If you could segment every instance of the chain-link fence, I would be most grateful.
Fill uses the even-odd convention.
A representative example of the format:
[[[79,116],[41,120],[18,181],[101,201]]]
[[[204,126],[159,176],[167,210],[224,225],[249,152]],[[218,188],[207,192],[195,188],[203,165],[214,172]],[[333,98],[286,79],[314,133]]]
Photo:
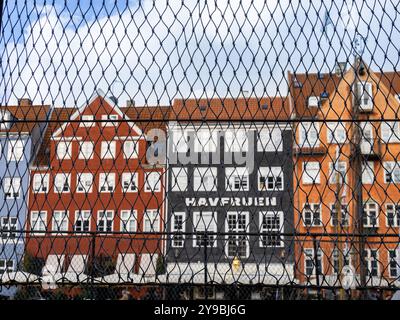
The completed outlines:
[[[0,214],[1,233],[0,254],[0,297],[16,299],[315,299],[397,299],[400,275],[399,229],[400,225],[400,125],[400,76],[399,70],[400,6],[398,1],[341,0],[337,1],[282,0],[214,1],[198,0],[28,1],[1,1]]]

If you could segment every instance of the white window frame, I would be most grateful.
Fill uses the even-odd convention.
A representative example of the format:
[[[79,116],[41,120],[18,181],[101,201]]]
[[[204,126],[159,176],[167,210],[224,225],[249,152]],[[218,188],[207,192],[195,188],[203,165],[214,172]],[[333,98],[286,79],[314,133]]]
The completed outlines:
[[[258,190],[261,191],[283,191],[284,189],[284,176],[282,167],[276,166],[272,167],[259,167],[258,172]],[[260,181],[264,178],[264,182]],[[272,187],[270,187],[270,184],[272,184]]]
[[[172,132],[172,148],[173,152],[184,153],[186,153],[189,149],[189,143],[188,132],[185,130],[181,130],[177,129]]]
[[[207,192],[216,191],[217,189],[217,167],[194,167],[194,173],[193,177],[194,185],[194,192]],[[213,184],[211,186],[210,180],[213,180]],[[203,180],[206,179],[206,181]]]
[[[117,114],[103,114],[101,118],[103,120],[102,122],[102,126],[104,127],[108,127],[115,126],[115,122],[113,122],[119,118]]]
[[[139,141],[137,140],[125,140],[123,144],[123,151],[124,159],[137,159],[139,154]]]
[[[0,231],[1,229],[0,239],[16,239],[17,235],[16,230],[17,232],[18,221],[18,217],[14,216],[2,216],[0,220]]]
[[[15,269],[16,264],[15,260],[11,259],[0,258],[0,279],[3,274],[13,272]]]
[[[159,232],[160,230],[160,226],[161,220],[160,213],[158,209],[153,209],[149,210],[145,210],[143,220],[143,232]]]
[[[365,262],[366,260],[367,265],[368,277],[379,277],[380,275],[380,269],[379,254],[379,250],[377,249],[373,249],[369,248],[364,250],[366,250]],[[375,262],[376,264],[376,269],[377,273],[378,274],[374,275],[371,274],[372,270],[372,263]],[[374,251],[376,252],[376,256],[375,259],[372,255],[372,251]]]
[[[94,177],[92,173],[89,173],[85,172],[83,173],[78,173],[77,176],[77,183],[76,192],[79,193],[91,193],[93,190]],[[87,183],[90,182],[90,184],[88,187]],[[90,177],[90,179],[87,178]]]
[[[199,153],[203,153],[203,152],[207,153],[216,152],[219,144],[217,143],[218,137],[217,128],[213,127],[215,128],[204,129],[206,128],[199,128],[198,130],[194,131],[194,152]]]
[[[185,233],[186,229],[186,212],[172,212],[171,221],[171,232],[174,233],[171,238],[171,246],[174,248],[183,248],[185,243],[185,235],[180,233]],[[179,227],[177,224],[177,221],[175,220],[178,216],[182,221]]]
[[[377,203],[373,201],[368,201],[364,203],[363,208],[363,226],[367,228],[378,228],[379,226],[379,217],[380,209]],[[371,223],[372,218],[371,211],[375,211],[375,215],[376,225],[373,225],[373,223]],[[374,208],[370,207],[372,206],[376,207]],[[367,223],[365,223],[365,220],[367,220]]]
[[[248,152],[248,144],[249,146],[248,135],[249,135],[253,133],[253,131],[244,129],[243,128],[239,129],[230,128],[225,131],[224,136],[224,148],[225,152]]]
[[[331,122],[327,123],[327,137],[328,143],[333,144],[343,144],[347,143],[347,127],[345,123],[339,122]]]
[[[250,187],[250,179],[247,167],[227,167],[229,168],[225,168],[225,186],[227,191],[249,191]],[[239,183],[238,187],[236,184]]]
[[[138,190],[138,174],[136,171],[135,173],[129,172],[123,172],[121,178],[121,183],[122,191],[125,193],[137,192]]]
[[[116,141],[114,140],[110,141],[101,141],[101,160],[111,159],[115,159],[116,155]]]
[[[400,163],[395,161],[386,161],[384,162],[383,163],[383,178],[385,183],[388,184],[394,183],[395,184],[399,184],[400,182]]]
[[[369,185],[370,185],[374,184],[375,178],[375,171],[374,162],[372,161],[369,161],[362,163],[362,184]]]
[[[71,174],[69,173],[58,173],[54,175],[54,193],[69,193],[71,190]],[[58,181],[59,179],[61,182],[61,177],[63,182],[61,190],[59,190],[59,188]],[[65,190],[66,185],[68,188],[68,190]]]
[[[48,173],[42,174],[44,173],[35,173],[33,177],[33,193],[48,193],[49,189],[49,175]]]
[[[172,191],[185,192],[188,190],[188,171],[186,167],[173,167],[171,170],[171,189]]]
[[[308,99],[308,107],[319,107],[320,105],[320,98],[317,96],[309,96]]]
[[[283,243],[284,236],[279,234],[284,232],[284,216],[283,211],[260,211],[259,214],[259,228],[260,232],[259,245],[262,248],[272,247],[273,248],[282,248],[284,245],[284,241]],[[264,226],[264,218],[268,219],[269,218],[275,219],[279,219],[279,224],[278,228],[272,227],[268,228],[268,224],[266,220],[267,226]],[[280,245],[269,245],[263,243],[268,240],[264,241],[263,238],[264,236],[276,237]],[[274,234],[277,233],[277,235]]]
[[[263,128],[257,131],[257,151],[260,152],[274,152],[274,153],[283,151],[283,142],[282,135],[283,131],[284,130],[279,127],[274,127],[276,128]]]
[[[343,161],[338,161],[334,162],[330,162],[329,165],[329,184],[346,184],[347,178],[347,162]]]
[[[114,211],[112,210],[98,210],[97,215],[97,219],[96,228],[97,232],[102,233],[109,233],[113,232],[114,228]]]
[[[400,123],[396,121],[383,121],[382,120],[380,130],[381,128],[381,138],[384,143],[399,143],[400,141]]]
[[[400,227],[400,205],[393,203],[386,203],[385,205],[386,227]],[[389,219],[389,214],[390,212],[393,216],[393,224],[390,224]]]
[[[7,160],[9,161],[13,161],[20,162],[24,155],[25,141],[21,139],[17,138],[19,139],[13,139],[8,141],[7,154]]]
[[[312,148],[319,147],[320,145],[319,133],[320,131],[320,124],[317,122],[300,122],[299,125],[299,144],[298,144],[300,148]],[[315,137],[311,136],[315,133]]]
[[[57,159],[62,160],[66,160],[71,159],[72,155],[72,141],[61,140],[57,142],[56,147],[56,153]]]
[[[330,223],[332,227],[340,226],[344,227],[348,227],[350,224],[349,220],[350,218],[349,209],[349,205],[344,203],[340,204],[341,208],[341,214],[340,218],[336,211],[336,203],[331,203],[330,206]],[[334,212],[337,216],[337,221],[338,225],[335,224],[333,216]],[[347,223],[343,223],[344,220]]]
[[[5,177],[3,181],[3,186],[4,198],[7,200],[12,200],[19,199],[21,196],[21,191],[22,187],[21,185],[22,181],[21,177]]]
[[[193,212],[193,235],[194,233],[193,242],[193,247],[205,247],[197,244],[198,237],[197,233],[206,231],[209,232],[217,232],[217,212],[213,211],[206,211],[200,212],[201,211],[197,211]],[[212,235],[211,237],[210,235],[208,236],[210,240],[207,240],[207,247],[217,247],[217,239],[216,235]],[[201,222],[205,220],[200,220],[200,218],[205,215],[211,215],[211,219],[209,225],[207,225],[207,226],[203,223],[199,225],[200,222]],[[210,241],[213,241],[212,245],[208,245]],[[198,230],[198,226],[201,226],[200,230]]]
[[[69,212],[65,210],[55,210],[53,211],[52,220],[52,229],[53,233],[52,234],[53,236],[64,235],[68,232],[69,228]]]
[[[91,211],[89,210],[76,210],[75,212],[74,229],[73,227],[74,233],[82,234],[86,234],[90,232],[91,230]],[[77,229],[77,223],[79,219],[81,221],[81,225],[80,229],[83,229],[79,231]],[[88,224],[88,231],[84,230],[84,224],[87,220]]]
[[[82,115],[81,117],[81,121],[79,125],[80,127],[84,127],[89,128],[94,126],[94,116],[92,115]]]
[[[86,160],[93,159],[94,153],[94,143],[91,141],[81,141],[79,145],[79,153],[78,158],[81,159]],[[91,149],[90,147],[88,148],[87,146],[91,146]],[[90,152],[88,151],[89,149],[90,151]]]
[[[45,236],[45,231],[47,231],[47,211],[42,210],[40,211],[31,211],[30,216],[30,229],[32,234],[36,236]],[[33,218],[37,216],[36,220]],[[36,233],[39,231],[44,231],[42,232]]]
[[[321,168],[321,163],[317,161],[306,161],[301,165],[303,165],[302,178],[302,184],[307,185],[320,184],[321,182],[320,178]],[[314,175],[310,174],[310,171],[317,173]],[[318,170],[314,167],[318,166]],[[310,166],[313,167],[313,168],[310,168]]]
[[[116,183],[116,174],[112,172],[107,172],[109,173],[100,173],[99,176],[99,192],[102,193],[112,193],[115,191]]]
[[[234,258],[238,254],[230,255],[229,252],[229,245],[230,237],[233,237],[233,241],[236,242],[237,247],[241,241],[245,241],[246,244],[245,249],[246,250],[245,255],[240,255],[239,258],[248,258],[250,254],[250,244],[249,237],[245,234],[249,232],[249,212],[245,211],[228,211],[226,215],[225,222],[225,229],[227,233],[244,233],[244,235],[240,234],[232,236],[233,235],[228,235],[225,237],[226,241],[225,248],[225,252],[226,256],[230,258]],[[239,216],[245,216],[245,228],[239,228]],[[235,226],[232,228],[229,227],[229,216],[234,216],[236,221]]]
[[[396,280],[399,275],[399,262],[400,264],[397,254],[398,256],[398,250],[394,249],[389,249],[387,250],[388,262],[388,266],[389,276],[392,278],[396,278]],[[392,264],[393,262],[395,263],[395,267],[394,268],[392,268]],[[391,253],[394,253],[394,257],[391,257]],[[392,273],[393,269],[396,270],[393,272]]]
[[[314,249],[312,248],[305,248],[304,250],[303,248],[304,266],[304,274],[307,278],[308,277],[316,276],[317,267],[315,264]],[[321,248],[318,248],[317,256],[317,260],[319,260],[320,266],[319,275],[323,275],[324,266],[323,256],[324,256],[323,252]],[[312,263],[312,271],[310,275],[307,271],[307,260],[310,260]]]
[[[373,106],[373,95],[372,84],[371,82],[363,81],[359,81],[361,82],[357,82],[357,91],[359,96],[358,97],[360,101],[360,107],[363,109],[371,109]]]
[[[154,171],[150,172],[146,172],[145,175],[145,192],[153,192],[153,193],[162,191],[161,190],[161,188],[162,180],[161,182],[162,177],[160,172]],[[153,181],[151,180],[152,178],[153,180]]]
[[[137,230],[137,210],[121,210],[120,215],[120,232],[129,233],[136,232]]]
[[[322,219],[322,207],[321,203],[305,203],[303,209],[302,214],[303,226],[306,227],[321,227],[323,226]],[[306,218],[305,216],[308,212],[310,215],[311,222],[310,224],[306,223]],[[318,219],[319,223],[315,223]],[[309,206],[309,209],[306,209],[307,206]],[[305,211],[308,210],[310,211]],[[316,214],[319,213],[318,215]]]

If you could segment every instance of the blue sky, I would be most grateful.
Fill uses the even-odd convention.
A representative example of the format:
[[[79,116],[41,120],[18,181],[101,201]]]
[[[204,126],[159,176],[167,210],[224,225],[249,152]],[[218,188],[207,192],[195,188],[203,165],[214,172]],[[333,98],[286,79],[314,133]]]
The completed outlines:
[[[134,98],[138,104],[167,104],[177,96],[199,96],[216,94],[220,96],[237,95],[242,88],[254,95],[286,95],[286,71],[311,72],[333,70],[336,61],[353,60],[349,48],[355,29],[367,39],[363,59],[375,69],[399,70],[400,16],[399,0],[291,0],[233,0],[229,1],[184,0],[174,1],[158,0],[82,1],[10,0],[5,2],[0,43],[2,78],[0,82],[1,103],[15,103],[17,98],[28,96],[37,103],[45,102],[59,106],[79,106],[88,100],[96,87],[118,96],[122,106],[127,98]],[[327,10],[333,22],[325,37],[320,30]]]

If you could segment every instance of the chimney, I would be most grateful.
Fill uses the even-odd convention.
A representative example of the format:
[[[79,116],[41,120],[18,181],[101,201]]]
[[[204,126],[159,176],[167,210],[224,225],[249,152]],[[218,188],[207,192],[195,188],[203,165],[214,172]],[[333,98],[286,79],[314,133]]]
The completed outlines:
[[[28,106],[32,106],[32,100],[31,100],[28,98],[20,98],[22,99],[18,99],[18,106],[26,107]]]
[[[335,67],[335,72],[337,76],[342,77],[345,72],[346,72],[347,62],[337,62],[336,66]]]
[[[135,100],[133,99],[129,99],[128,101],[127,99],[126,106],[127,107],[135,107]]]

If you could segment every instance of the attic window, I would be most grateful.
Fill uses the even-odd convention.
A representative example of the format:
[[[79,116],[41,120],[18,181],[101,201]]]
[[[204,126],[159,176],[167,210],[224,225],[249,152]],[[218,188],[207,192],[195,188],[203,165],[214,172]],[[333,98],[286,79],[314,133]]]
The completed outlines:
[[[206,105],[200,105],[199,107],[200,111],[203,111],[201,112],[206,111],[206,107],[207,109]]]
[[[308,99],[308,107],[319,107],[320,103],[319,98],[316,96],[310,96]]]
[[[321,99],[328,99],[329,97],[329,93],[325,91],[321,93]]]
[[[302,84],[299,80],[296,79],[298,78],[294,78],[293,83],[294,87],[297,88],[302,88],[303,85]]]
[[[266,104],[262,104],[261,107],[263,110],[267,110],[268,109],[268,105]]]
[[[10,126],[10,122],[9,122],[11,118],[10,113],[8,111],[2,110],[0,113],[0,129],[8,129]]]
[[[108,120],[110,121],[102,122],[103,127],[104,126],[113,126],[116,124],[112,121],[118,120],[118,115],[112,114],[105,114],[107,115],[102,115],[102,120]]]

